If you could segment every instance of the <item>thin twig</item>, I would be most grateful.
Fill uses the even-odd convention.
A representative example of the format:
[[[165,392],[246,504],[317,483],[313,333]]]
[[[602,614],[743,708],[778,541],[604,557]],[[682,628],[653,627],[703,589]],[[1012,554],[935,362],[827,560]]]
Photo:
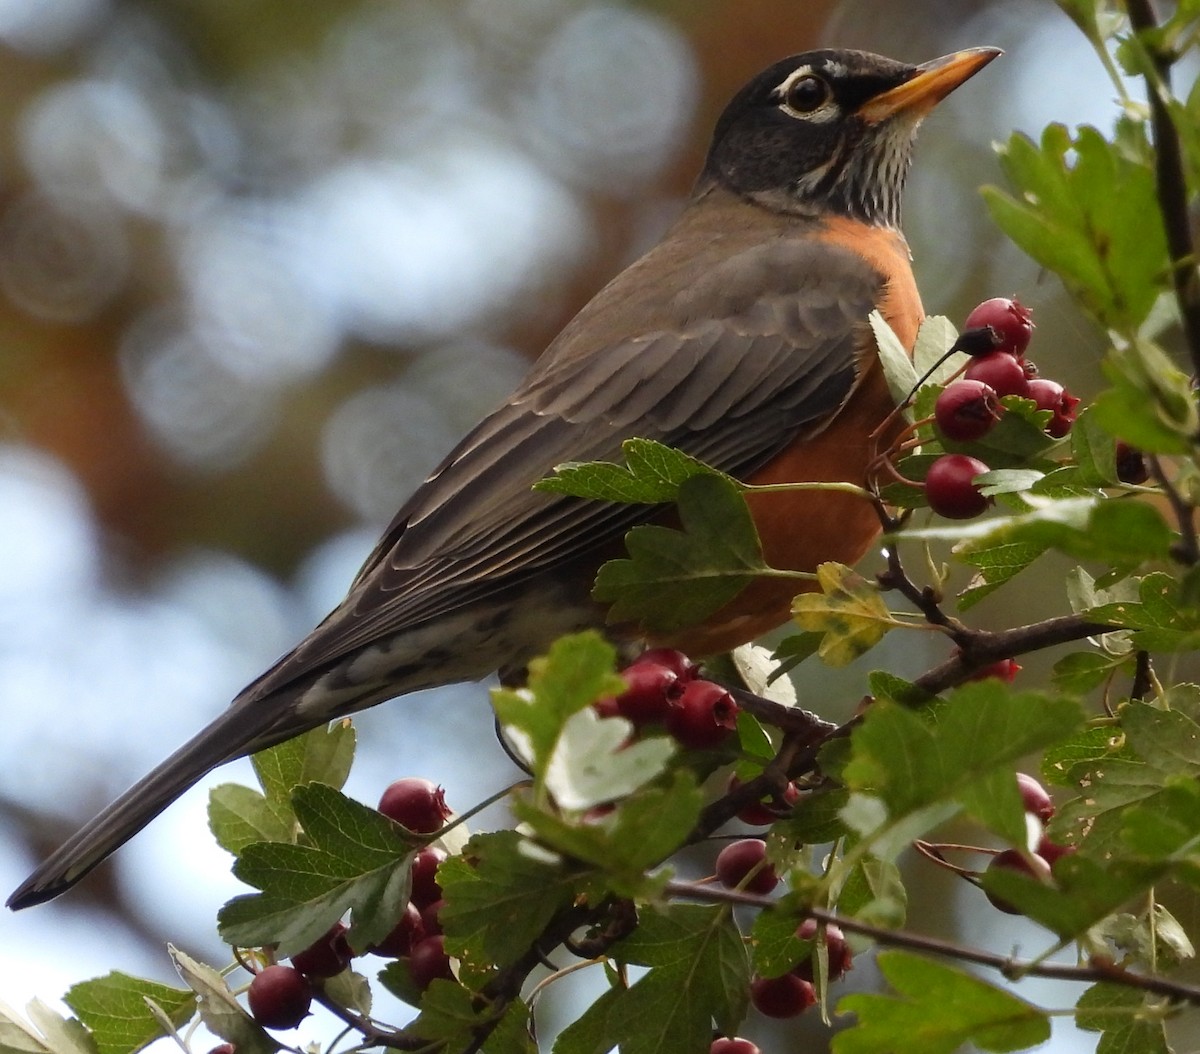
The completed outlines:
[[[1170,93],[1171,66],[1176,57],[1166,53],[1152,42],[1147,32],[1156,28],[1158,23],[1151,0],[1125,0],[1132,28],[1139,36],[1154,66],[1154,75],[1146,76],[1156,157],[1155,173],[1158,199],[1160,203],[1171,262],[1172,278],[1194,373],[1200,376],[1200,278],[1189,215],[1187,186],[1179,137],[1171,118],[1165,97]]]
[[[1045,977],[1087,983],[1107,982],[1200,1005],[1200,988],[1170,981],[1160,977],[1135,974],[1111,964],[1098,963],[1088,966],[1076,966],[1020,959],[916,933],[884,929],[817,908],[807,908],[802,914],[824,924],[836,925],[845,931],[869,937],[879,945],[908,948],[996,969],[1007,979],[1014,980],[1029,976]],[[703,886],[692,883],[673,881],[667,884],[665,891],[674,897],[705,902],[717,901],[768,909],[777,909],[779,902],[773,898],[718,886]]]
[[[1190,566],[1200,562],[1200,539],[1197,534],[1195,522],[1195,510],[1192,504],[1186,500],[1174,483],[1166,474],[1159,457],[1155,455],[1149,455],[1146,459],[1147,466],[1158,487],[1170,506],[1180,531],[1180,541],[1172,548],[1172,554],[1181,562]]]

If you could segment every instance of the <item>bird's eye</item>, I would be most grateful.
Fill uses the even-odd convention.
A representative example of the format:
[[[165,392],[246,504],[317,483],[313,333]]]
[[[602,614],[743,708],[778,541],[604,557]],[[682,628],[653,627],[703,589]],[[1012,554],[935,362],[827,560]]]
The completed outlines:
[[[801,114],[811,113],[825,104],[832,97],[829,85],[818,76],[810,74],[796,79],[786,90],[785,105],[792,110]]]

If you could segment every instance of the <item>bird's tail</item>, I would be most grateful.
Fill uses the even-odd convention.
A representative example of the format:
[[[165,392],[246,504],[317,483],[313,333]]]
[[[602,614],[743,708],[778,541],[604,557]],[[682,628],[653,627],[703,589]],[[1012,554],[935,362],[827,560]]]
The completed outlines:
[[[272,727],[277,727],[281,707],[269,698],[234,702],[224,713],[98,814],[51,855],[8,897],[7,906],[16,911],[52,899],[63,893],[160,814],[167,807],[212,769],[227,761],[262,748],[298,732],[294,725],[283,736],[272,736]]]

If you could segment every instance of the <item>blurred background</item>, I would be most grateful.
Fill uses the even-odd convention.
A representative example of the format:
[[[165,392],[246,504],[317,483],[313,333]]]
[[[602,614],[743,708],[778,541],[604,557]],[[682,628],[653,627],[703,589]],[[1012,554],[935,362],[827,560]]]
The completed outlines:
[[[401,499],[466,429],[505,394],[557,330],[606,279],[655,241],[685,199],[719,109],[743,81],[783,55],[821,45],[862,47],[918,62],[968,45],[1001,45],[1009,54],[940,108],[922,131],[905,216],[927,309],[960,320],[978,299],[1015,293],[1037,311],[1033,358],[1081,396],[1095,391],[1097,339],[1048,280],[989,227],[976,187],[1000,178],[991,142],[1054,120],[1111,126],[1114,93],[1080,37],[1049,0],[646,0],[0,0],[0,758],[0,887],[9,891],[50,847],[201,725],[334,605]],[[165,940],[220,965],[228,958],[212,932],[215,910],[239,888],[205,830],[205,790],[199,787],[66,899],[16,916],[0,913],[0,999],[17,1007],[111,968],[172,980]],[[506,785],[515,774],[492,739],[485,689],[465,685],[366,713],[350,792],[372,803],[391,778],[416,773],[439,781],[460,810]],[[974,890],[923,870],[912,911],[925,928],[998,947],[1041,950],[1044,935],[998,920]],[[864,667],[834,677],[804,669],[802,699],[834,718],[845,716],[862,692]],[[777,1051],[818,1050],[819,1021],[805,1019],[782,1028],[752,1020],[746,1030]],[[904,639],[871,655],[870,664],[914,675],[943,656]],[[582,976],[558,987],[538,1018],[546,1038],[598,982]],[[1026,616],[1061,603],[1041,579],[1007,594]],[[1040,987],[1037,999],[1070,1006],[1077,991]],[[1093,1040],[1062,1032],[1055,1049],[1090,1049]],[[225,768],[211,782],[252,779],[245,765]],[[850,983],[869,986],[876,976],[865,958]],[[1006,610],[989,600],[980,617],[1003,622]]]

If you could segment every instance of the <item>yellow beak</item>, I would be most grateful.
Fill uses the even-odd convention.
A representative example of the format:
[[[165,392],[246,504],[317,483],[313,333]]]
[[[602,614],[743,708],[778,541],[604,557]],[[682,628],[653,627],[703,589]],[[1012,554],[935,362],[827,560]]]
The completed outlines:
[[[923,117],[950,93],[1003,52],[995,47],[979,47],[964,50],[927,62],[917,67],[915,73],[909,80],[870,99],[858,109],[857,114],[869,124],[877,124],[901,112],[909,113],[916,118]]]

